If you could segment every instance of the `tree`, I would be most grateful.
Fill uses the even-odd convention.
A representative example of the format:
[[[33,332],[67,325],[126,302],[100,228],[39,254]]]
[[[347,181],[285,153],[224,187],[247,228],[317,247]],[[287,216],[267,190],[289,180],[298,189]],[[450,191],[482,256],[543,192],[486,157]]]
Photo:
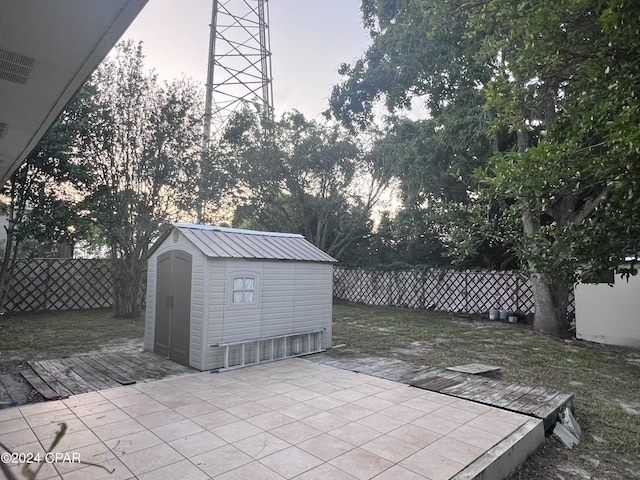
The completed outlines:
[[[86,134],[83,120],[86,104],[80,95],[75,97],[4,187],[3,196],[5,201],[4,212],[7,218],[6,237],[0,270],[0,306],[5,305],[16,261],[21,258],[55,256],[62,245],[73,247],[74,243],[85,236],[87,224],[80,214],[77,198],[70,194],[85,176],[83,170],[72,162],[74,149],[78,147],[78,140]]]
[[[397,240],[404,243],[411,238],[418,240],[416,252],[423,250],[418,244],[425,239],[438,243],[450,243],[446,227],[459,221],[456,210],[474,202],[477,180],[473,174],[475,169],[485,164],[497,148],[507,148],[515,140],[505,132],[489,133],[486,124],[492,119],[484,107],[486,99],[483,87],[491,78],[491,65],[479,52],[477,43],[467,36],[469,21],[462,4],[449,7],[443,2],[377,2],[364,0],[362,4],[365,24],[371,30],[372,44],[361,60],[340,68],[346,80],[334,87],[330,101],[330,113],[351,129],[364,128],[371,122],[378,103],[383,101],[392,116],[388,117],[386,143],[394,146],[392,156],[395,167],[394,173],[400,182],[403,210],[396,224],[407,226],[397,233],[406,236]],[[514,265],[514,257],[508,242],[497,238],[477,244],[477,253],[457,263],[466,266],[495,268]],[[403,112],[417,97],[424,103],[427,119],[412,121],[403,117]]]
[[[150,243],[158,236],[161,226],[194,209],[197,202],[201,156],[203,116],[199,90],[187,80],[179,80],[161,85],[154,74],[145,70],[141,44],[127,42],[117,45],[114,53],[96,71],[84,88],[96,106],[85,119],[91,130],[91,134],[82,145],[78,153],[80,164],[91,172],[84,186],[85,207],[94,223],[102,232],[109,248],[112,263],[116,316],[135,316],[139,315],[141,286],[146,268],[146,257]]]
[[[353,244],[371,232],[371,212],[391,177],[384,159],[376,156],[374,152],[364,156],[355,142],[336,126],[323,125],[306,119],[298,112],[287,113],[278,121],[246,111],[231,121],[225,135],[225,140],[237,165],[236,169],[240,174],[242,205],[237,211],[234,223],[247,227],[296,232],[303,234],[309,241],[334,257],[342,260]]]
[[[414,121],[404,118],[394,118],[388,125],[388,129],[382,143],[388,158],[394,165],[394,174],[399,181],[402,205],[394,220],[398,260],[416,265],[449,266],[453,260],[459,267],[508,268],[516,264],[510,245],[505,239],[490,239],[474,244],[475,252],[460,258],[450,255],[442,247],[446,244],[451,245],[449,225],[459,225],[461,211],[473,205],[478,182],[474,175],[475,170],[486,163],[492,154],[492,139],[485,131],[488,118],[478,104],[474,109],[456,101],[443,106],[436,118]]]
[[[561,336],[569,335],[566,317],[569,289],[573,282],[617,265],[627,250],[636,251],[638,247],[637,209],[638,191],[632,178],[637,172],[640,148],[637,130],[638,110],[637,90],[640,85],[640,70],[636,60],[640,43],[637,34],[637,24],[629,26],[626,19],[637,18],[640,10],[633,2],[569,1],[528,3],[492,2],[483,13],[482,29],[494,28],[498,23],[503,27],[490,38],[500,54],[500,65],[488,88],[488,107],[496,113],[496,123],[517,133],[517,149],[494,156],[488,170],[482,173],[489,194],[513,198],[508,214],[522,226],[514,238],[522,260],[526,262],[533,286],[536,303],[535,325],[538,330]]]
[[[413,96],[425,95],[432,121],[441,122],[428,132],[442,132],[454,146],[459,137],[451,127],[466,116],[463,108],[475,109],[475,122],[457,142],[479,163],[468,206],[477,242],[465,241],[468,248],[488,239],[512,243],[534,286],[536,304],[535,329],[562,336],[568,335],[566,309],[570,284],[578,278],[616,264],[625,250],[638,251],[637,213],[638,121],[639,42],[637,21],[640,5],[622,0],[598,1],[594,0],[536,1],[521,0],[401,2],[389,0],[362,0],[365,23],[371,29],[373,42],[363,59],[341,70],[348,78],[333,90],[332,103],[333,114],[350,125],[365,123],[376,100],[384,97],[390,110],[407,106]],[[487,141],[473,145],[484,134],[492,147],[487,153]],[[456,238],[457,225],[446,234],[451,239]],[[429,142],[432,156],[438,144]],[[455,153],[449,150],[444,156],[451,158]]]

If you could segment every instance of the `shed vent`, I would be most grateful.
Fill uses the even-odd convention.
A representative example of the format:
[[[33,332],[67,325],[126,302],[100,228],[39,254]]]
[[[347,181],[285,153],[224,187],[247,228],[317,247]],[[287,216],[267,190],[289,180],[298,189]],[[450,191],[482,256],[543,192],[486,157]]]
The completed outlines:
[[[1,122],[0,123],[0,139],[4,138],[8,132],[9,126],[8,124]]]
[[[35,59],[0,47],[0,80],[4,80],[20,84],[26,84],[30,78],[36,63]]]

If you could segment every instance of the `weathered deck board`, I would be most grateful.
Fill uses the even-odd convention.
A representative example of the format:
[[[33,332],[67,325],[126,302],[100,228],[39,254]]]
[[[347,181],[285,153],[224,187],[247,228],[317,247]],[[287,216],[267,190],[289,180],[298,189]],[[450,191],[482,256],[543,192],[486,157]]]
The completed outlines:
[[[32,372],[28,371],[22,374],[27,381],[47,399],[64,397],[124,385],[128,385],[141,381],[155,380],[169,376],[182,375],[196,372],[196,371],[149,352],[121,352],[90,355],[80,355],[62,359],[46,360],[29,362]]]
[[[32,370],[25,369],[21,371],[22,375],[29,384],[34,388],[47,400],[56,400],[61,398],[60,394],[54,390],[46,383]]]
[[[141,368],[137,363],[135,363],[128,358],[127,359],[128,355],[121,357],[116,354],[111,353],[109,354],[105,354],[101,356],[102,360],[104,361],[113,368],[119,369],[124,376],[124,371],[130,377],[134,376]]]
[[[83,393],[87,392],[71,377],[69,370],[64,368],[60,368],[56,363],[48,360],[42,360],[37,363],[41,369],[46,369],[49,374],[55,378],[59,384],[61,384],[70,394]],[[56,389],[54,386],[50,385],[52,388]],[[39,372],[35,370],[37,374]]]
[[[135,354],[125,353],[112,353],[108,355],[112,358],[114,363],[120,362],[125,365],[130,365],[131,370],[135,372],[136,370],[144,372],[148,378],[162,378],[172,374],[182,374],[188,368],[158,355],[144,351]]]
[[[547,430],[553,427],[561,409],[572,404],[573,395],[541,387],[533,387],[522,384],[425,366],[423,367],[409,364],[400,360],[356,355],[351,352],[343,356],[334,352],[326,352],[306,357],[310,360],[340,368],[346,369],[402,382],[417,387],[531,416],[542,419]]]
[[[50,373],[46,368],[44,368],[41,362],[27,362],[35,374],[41,378],[48,386],[59,394],[62,398],[66,398],[74,393],[68,389],[58,380],[56,375],[60,376],[59,371],[54,374]],[[37,389],[37,386],[32,384],[33,387]],[[46,399],[46,395],[44,395]]]
[[[461,384],[461,381],[456,379],[450,379],[435,375],[419,382],[420,388],[437,391],[441,391],[449,387],[458,386]]]
[[[76,357],[69,357],[67,360],[70,366],[78,376],[79,376],[94,390],[98,390],[120,386],[118,382],[105,375],[93,368],[88,361],[90,359],[86,358],[80,359]]]
[[[135,383],[135,380],[131,380],[128,376],[128,372],[124,371],[120,369],[112,363],[100,363],[90,356],[86,356],[84,360],[87,364],[93,367],[96,371],[100,372],[103,376],[108,377],[112,379],[116,382],[121,385],[129,385]]]
[[[534,388],[509,404],[504,407],[507,409],[518,411],[524,411],[525,406],[531,403],[536,401],[540,396],[544,394],[546,390],[542,387],[534,387]]]

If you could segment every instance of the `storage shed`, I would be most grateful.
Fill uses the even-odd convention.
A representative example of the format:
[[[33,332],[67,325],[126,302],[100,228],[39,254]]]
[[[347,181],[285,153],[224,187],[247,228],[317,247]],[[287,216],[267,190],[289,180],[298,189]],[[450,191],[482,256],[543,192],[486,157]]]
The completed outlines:
[[[144,347],[149,350],[200,370],[226,369],[320,351],[331,347],[333,258],[304,239],[302,235],[245,230],[203,225],[175,224],[150,249],[148,265]]]

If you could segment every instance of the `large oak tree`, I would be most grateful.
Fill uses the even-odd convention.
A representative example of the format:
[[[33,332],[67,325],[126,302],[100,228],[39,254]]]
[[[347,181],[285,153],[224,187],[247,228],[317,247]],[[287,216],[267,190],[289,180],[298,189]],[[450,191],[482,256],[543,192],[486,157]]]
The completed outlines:
[[[482,215],[469,216],[470,230],[484,235],[466,236],[462,246],[473,247],[473,240],[493,236],[512,243],[534,286],[536,304],[535,329],[562,336],[568,335],[567,306],[569,286],[577,279],[617,264],[626,251],[638,251],[638,169],[640,165],[639,111],[640,63],[640,4],[622,0],[452,0],[362,0],[363,17],[372,35],[372,44],[361,60],[341,68],[346,80],[335,88],[331,99],[333,114],[350,126],[366,124],[377,101],[384,100],[390,111],[405,107],[417,96],[424,97],[432,125],[429,135],[444,135],[455,148],[447,153],[453,166],[460,149],[481,162],[474,178],[480,183],[472,186],[470,210]],[[477,121],[455,129],[470,113]],[[429,142],[425,156],[435,156],[435,143]],[[446,236],[456,240],[457,224]],[[492,148],[487,155],[487,140]]]

